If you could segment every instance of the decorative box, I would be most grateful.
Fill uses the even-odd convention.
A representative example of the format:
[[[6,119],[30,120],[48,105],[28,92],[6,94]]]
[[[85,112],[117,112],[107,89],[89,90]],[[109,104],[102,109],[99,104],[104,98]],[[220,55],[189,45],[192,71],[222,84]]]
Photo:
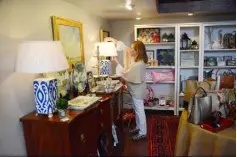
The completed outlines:
[[[227,62],[227,61],[232,59],[232,56],[223,56],[224,61]]]
[[[229,66],[236,66],[236,59],[234,58],[235,59],[228,60],[226,61],[226,65]]]
[[[34,91],[36,106],[36,112],[40,114],[51,114],[55,112],[56,110],[56,103],[58,94],[57,91],[57,79],[53,78],[41,78],[34,80],[33,84],[34,86]]]
[[[111,61],[109,60],[101,60],[100,63],[100,75],[111,75],[112,74]]]
[[[146,72],[145,80],[148,81],[152,81],[153,80],[152,77],[152,73],[150,72]]]
[[[159,105],[161,106],[165,106],[166,104],[166,100],[165,96],[160,96],[159,101]]]
[[[208,57],[207,62],[207,66],[217,66],[217,58],[215,57]]]
[[[217,57],[217,65],[220,66],[226,66],[226,62],[225,62],[223,57]]]

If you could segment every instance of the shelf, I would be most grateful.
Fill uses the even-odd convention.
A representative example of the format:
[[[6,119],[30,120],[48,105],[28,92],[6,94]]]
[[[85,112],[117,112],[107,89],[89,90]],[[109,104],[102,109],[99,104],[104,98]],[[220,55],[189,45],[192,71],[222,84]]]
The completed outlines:
[[[181,107],[180,106],[179,111],[183,111],[185,109]]]
[[[232,68],[236,68],[236,66],[204,66],[204,69],[219,69]]]
[[[144,106],[145,109],[152,110],[159,110],[172,111],[174,110],[174,107],[164,108],[155,106],[151,107],[148,106]]]
[[[194,50],[196,49],[192,50],[180,50],[180,52],[199,52],[199,50]]]
[[[174,69],[176,67],[172,66],[149,66],[145,68],[149,69]]]
[[[180,67],[180,69],[192,69],[199,68],[199,66],[182,66],[184,67]]]
[[[164,108],[155,106],[151,107],[147,106],[144,106],[144,109],[151,110],[159,110],[172,111],[174,110],[174,107]],[[124,104],[124,107],[127,109],[132,109],[133,108],[132,105],[126,104]]]
[[[153,43],[146,43],[144,42],[145,45],[171,45],[176,43],[174,42],[167,42]]]
[[[230,51],[236,51],[236,49],[210,49],[208,50],[203,50],[206,52],[217,52]]]
[[[146,83],[153,84],[174,84],[176,82],[174,81],[167,81],[163,82],[155,83],[152,81],[146,81]]]

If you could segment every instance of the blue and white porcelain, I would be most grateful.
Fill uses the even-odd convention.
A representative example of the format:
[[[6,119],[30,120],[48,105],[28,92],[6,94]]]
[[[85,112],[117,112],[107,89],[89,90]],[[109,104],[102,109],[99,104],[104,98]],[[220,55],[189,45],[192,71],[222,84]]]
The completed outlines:
[[[55,78],[41,78],[34,80],[34,91],[36,106],[36,112],[40,114],[51,114],[55,112],[56,110],[56,103],[58,95],[57,90],[57,79]]]
[[[100,63],[100,75],[111,75],[112,73],[111,63],[110,60],[101,60]]]

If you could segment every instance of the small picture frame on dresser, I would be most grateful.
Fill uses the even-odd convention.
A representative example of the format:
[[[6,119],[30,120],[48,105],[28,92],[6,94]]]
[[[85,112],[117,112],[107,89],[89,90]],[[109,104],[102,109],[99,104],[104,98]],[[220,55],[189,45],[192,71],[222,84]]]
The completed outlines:
[[[148,56],[148,60],[154,60],[154,50],[146,50],[147,56]]]
[[[94,76],[93,78],[93,74],[92,71],[88,71],[87,74],[87,80],[90,92],[92,88],[96,87],[96,82]]]

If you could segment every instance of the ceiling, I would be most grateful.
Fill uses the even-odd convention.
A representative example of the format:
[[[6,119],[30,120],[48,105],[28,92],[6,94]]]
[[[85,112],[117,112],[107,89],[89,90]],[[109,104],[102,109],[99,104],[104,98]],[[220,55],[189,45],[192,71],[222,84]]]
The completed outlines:
[[[126,0],[64,0],[78,6],[79,7],[94,14],[107,19],[135,19],[137,14],[137,13],[141,13],[142,18],[150,18],[157,17],[158,13],[157,14],[156,4],[156,0],[132,0],[132,3],[135,4],[135,8],[131,11],[130,11],[125,8]]]
[[[141,14],[140,16],[144,19],[162,17],[166,17],[187,16],[187,13],[175,13],[158,14],[159,6],[157,9],[157,0],[64,0],[77,6],[95,15],[108,19],[112,20],[121,19],[134,19],[139,15],[137,14]],[[177,3],[190,1],[188,2],[197,1],[204,1],[202,0],[159,0],[159,3],[172,3],[176,2]],[[195,13],[195,16],[200,16],[216,14],[223,14],[223,12],[201,12],[199,13]],[[131,11],[130,11],[125,8],[126,2],[127,1],[131,1],[135,6],[135,8]]]

